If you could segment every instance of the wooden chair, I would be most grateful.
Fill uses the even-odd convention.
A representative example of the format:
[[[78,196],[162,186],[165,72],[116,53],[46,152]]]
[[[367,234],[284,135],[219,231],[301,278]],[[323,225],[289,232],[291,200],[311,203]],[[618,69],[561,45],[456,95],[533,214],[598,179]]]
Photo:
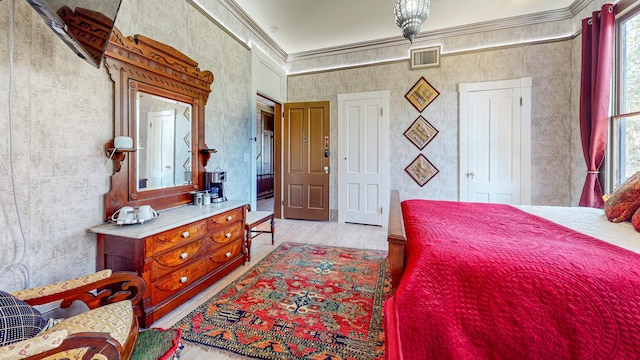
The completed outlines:
[[[86,312],[64,319],[50,329],[42,332],[31,338],[18,342],[0,347],[0,359],[42,359],[51,356],[55,358],[106,359],[112,360],[130,359],[139,333],[136,304],[141,300],[145,290],[145,281],[136,274],[128,272],[112,272],[108,269],[94,274],[37,288],[18,291],[10,294],[30,305],[41,305],[61,301],[60,308],[67,308],[75,301],[81,301],[90,309]]]
[[[271,242],[273,246],[274,240],[275,227],[274,216],[273,212],[267,211],[248,211],[246,217],[245,229],[246,233],[247,253],[247,261],[250,261],[250,251],[251,247],[252,239],[258,236],[263,233],[271,233]],[[270,230],[258,230],[254,228],[263,223],[268,222],[266,221],[270,221]]]

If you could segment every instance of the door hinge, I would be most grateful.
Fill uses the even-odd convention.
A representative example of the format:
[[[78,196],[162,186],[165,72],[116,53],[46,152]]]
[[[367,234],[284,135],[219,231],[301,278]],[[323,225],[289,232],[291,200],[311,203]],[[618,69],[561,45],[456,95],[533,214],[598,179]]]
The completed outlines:
[[[282,206],[286,205],[285,204],[284,200],[282,200],[281,203]]]
[[[524,98],[520,97],[520,106],[524,105],[523,104],[523,99]]]
[[[381,116],[383,116],[383,108],[379,109],[381,110],[380,113],[381,111]]]
[[[383,214],[383,207],[381,207],[379,208],[380,214]]]

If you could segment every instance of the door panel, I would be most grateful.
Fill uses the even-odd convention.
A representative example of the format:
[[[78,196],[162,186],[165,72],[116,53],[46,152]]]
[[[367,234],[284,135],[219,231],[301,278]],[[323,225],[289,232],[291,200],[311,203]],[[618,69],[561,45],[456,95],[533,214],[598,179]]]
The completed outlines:
[[[381,93],[346,94],[343,101],[339,94],[339,136],[340,140],[339,199],[339,221],[375,225],[384,225],[383,210],[388,190],[388,117],[383,114],[384,98]]]
[[[290,140],[287,147],[287,155],[289,155],[287,163],[288,171],[291,175],[293,173],[300,174],[305,170],[304,147],[304,143],[303,139],[304,135],[304,116],[303,109],[293,109],[289,114],[289,120],[286,138]],[[286,109],[286,103],[285,105],[285,111]]]
[[[530,77],[525,79],[469,84],[460,84],[460,172],[460,200],[465,201],[518,204],[530,204],[530,100],[531,86]]]
[[[283,217],[288,218],[314,220],[329,220],[329,173],[324,168],[329,166],[328,145],[329,127],[329,102],[320,102],[316,103],[293,103],[284,105],[284,166],[285,170],[283,178],[284,186],[284,198]],[[327,155],[325,158],[325,150],[327,150]]]
[[[520,93],[519,89],[502,89],[469,93],[469,101],[473,110],[470,115],[470,134],[469,143],[474,145],[470,148],[469,156],[471,165],[470,170],[474,175],[469,181],[469,191],[472,201],[520,204],[520,150],[519,105]]]
[[[303,199],[303,193],[304,189],[302,185],[298,184],[289,184],[288,189],[288,204],[290,208],[294,208],[299,210],[303,209],[304,204]]]

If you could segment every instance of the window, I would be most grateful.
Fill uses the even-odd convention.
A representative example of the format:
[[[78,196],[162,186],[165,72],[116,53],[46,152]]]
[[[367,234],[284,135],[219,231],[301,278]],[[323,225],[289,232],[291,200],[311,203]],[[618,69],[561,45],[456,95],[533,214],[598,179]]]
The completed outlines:
[[[616,74],[613,107],[614,116],[611,124],[610,171],[611,178],[610,191],[635,172],[640,171],[640,6],[621,16],[617,21],[616,60],[614,73]]]

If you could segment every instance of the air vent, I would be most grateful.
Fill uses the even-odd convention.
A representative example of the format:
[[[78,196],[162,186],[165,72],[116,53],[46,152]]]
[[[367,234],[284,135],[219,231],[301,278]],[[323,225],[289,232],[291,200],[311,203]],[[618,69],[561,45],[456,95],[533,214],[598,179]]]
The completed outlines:
[[[415,69],[431,67],[440,67],[440,45],[435,47],[423,48],[415,49],[411,49],[410,55],[411,65],[411,69]]]

